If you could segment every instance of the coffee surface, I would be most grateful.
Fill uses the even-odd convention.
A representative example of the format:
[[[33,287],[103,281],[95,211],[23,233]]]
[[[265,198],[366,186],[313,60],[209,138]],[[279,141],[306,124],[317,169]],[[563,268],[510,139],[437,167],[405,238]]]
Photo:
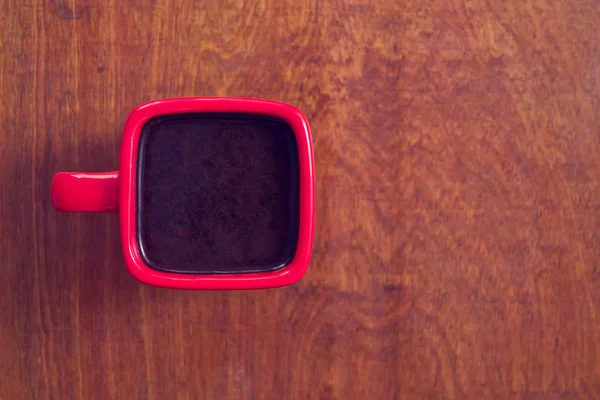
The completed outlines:
[[[299,189],[298,152],[293,131],[284,121],[266,117],[232,114],[181,114],[156,118],[146,123],[141,132],[138,162],[138,238],[143,257],[152,268],[163,271],[189,273],[233,273],[276,270],[287,264],[294,256],[298,237]]]

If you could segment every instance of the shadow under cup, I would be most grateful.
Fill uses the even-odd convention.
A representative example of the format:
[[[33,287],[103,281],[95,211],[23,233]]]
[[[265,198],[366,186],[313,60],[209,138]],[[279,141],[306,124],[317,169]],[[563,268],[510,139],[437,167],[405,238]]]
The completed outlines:
[[[142,258],[149,267],[158,271],[189,274],[224,274],[274,271],[284,267],[294,258],[299,237],[299,169],[298,148],[293,130],[285,121],[276,118],[250,114],[224,113],[168,114],[153,118],[143,126],[140,136],[137,171],[137,237]]]

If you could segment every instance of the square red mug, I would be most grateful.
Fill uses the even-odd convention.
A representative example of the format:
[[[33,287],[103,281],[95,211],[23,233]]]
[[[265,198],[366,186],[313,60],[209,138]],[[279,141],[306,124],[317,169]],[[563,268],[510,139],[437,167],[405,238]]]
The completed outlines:
[[[307,270],[311,257],[314,233],[315,215],[315,189],[314,160],[311,135],[307,119],[299,109],[283,103],[258,99],[226,98],[197,98],[166,99],[149,102],[136,107],[129,115],[124,127],[119,170],[101,173],[61,172],[53,178],[51,193],[55,210],[67,212],[102,212],[119,213],[122,248],[128,270],[137,279],[146,284],[168,288],[189,289],[255,289],[285,286],[298,281]],[[298,151],[298,231],[296,248],[291,261],[279,268],[271,271],[224,273],[186,273],[170,272],[153,268],[143,258],[138,237],[138,175],[140,136],[145,124],[158,117],[188,114],[201,115],[222,114],[273,118],[287,124],[293,133]]]

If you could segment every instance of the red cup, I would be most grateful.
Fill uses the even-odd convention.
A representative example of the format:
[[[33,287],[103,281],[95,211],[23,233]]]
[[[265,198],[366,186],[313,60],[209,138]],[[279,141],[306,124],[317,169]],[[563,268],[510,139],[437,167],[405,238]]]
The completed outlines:
[[[61,172],[54,177],[52,184],[52,201],[56,210],[66,212],[98,212],[119,213],[120,219],[121,239],[124,257],[129,271],[138,280],[149,285],[181,289],[255,289],[285,286],[298,281],[307,270],[311,257],[314,233],[315,215],[315,188],[314,159],[310,129],[307,119],[301,111],[293,106],[278,102],[256,99],[226,98],[177,98],[152,101],[136,107],[127,118],[123,136],[119,170],[101,173]],[[140,135],[145,124],[153,118],[168,115],[189,113],[226,113],[276,118],[288,124],[294,134],[298,151],[299,182],[298,223],[298,237],[296,250],[291,261],[279,269],[271,271],[240,273],[175,273],[158,270],[148,265],[141,253],[138,237],[138,209],[137,182],[138,150]]]

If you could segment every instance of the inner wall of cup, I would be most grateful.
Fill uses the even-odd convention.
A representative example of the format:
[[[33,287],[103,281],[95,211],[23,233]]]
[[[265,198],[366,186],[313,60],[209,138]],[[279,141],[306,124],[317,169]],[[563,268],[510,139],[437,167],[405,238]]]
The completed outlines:
[[[287,265],[295,256],[299,229],[299,172],[298,149],[294,133],[287,123],[276,118],[241,114],[200,113],[160,116],[145,123],[140,136],[137,175],[137,236],[143,259],[151,268],[165,272],[200,274],[241,273],[275,271]]]

